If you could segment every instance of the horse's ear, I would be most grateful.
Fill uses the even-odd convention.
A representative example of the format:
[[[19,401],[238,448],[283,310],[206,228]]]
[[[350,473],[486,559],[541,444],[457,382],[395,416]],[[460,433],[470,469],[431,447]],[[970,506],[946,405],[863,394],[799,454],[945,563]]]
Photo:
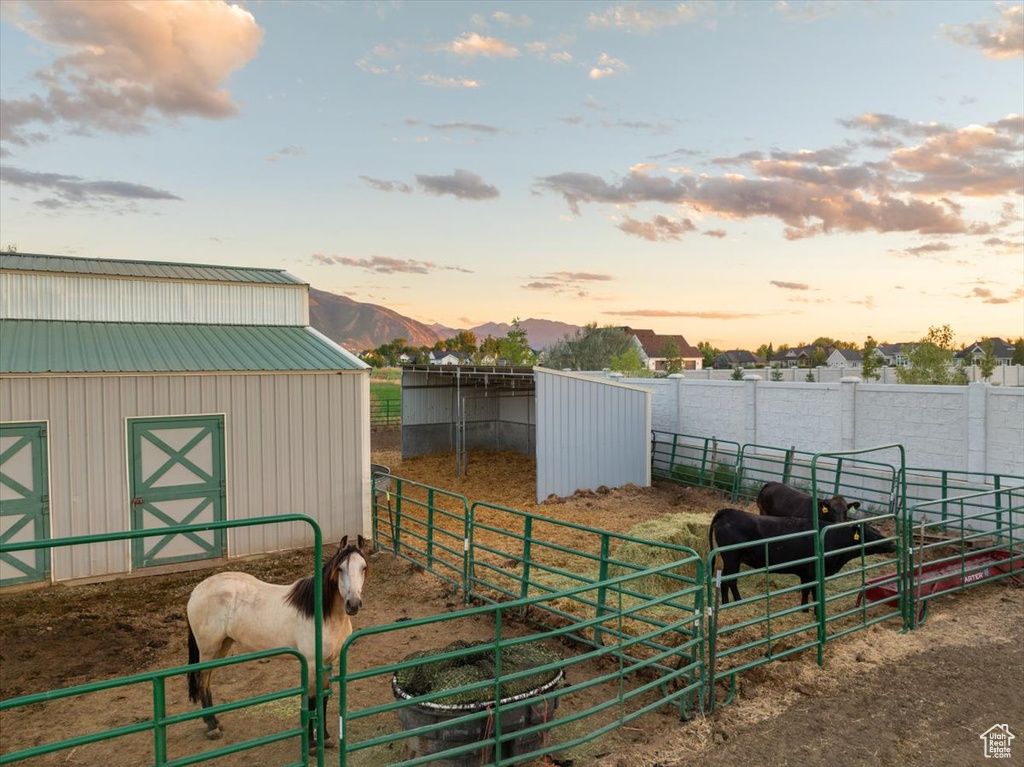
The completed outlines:
[[[347,547],[348,536],[346,535],[342,537],[340,544],[340,549],[343,550]]]
[[[362,535],[358,535],[357,538],[357,545],[359,549],[364,549],[365,547],[365,539]]]

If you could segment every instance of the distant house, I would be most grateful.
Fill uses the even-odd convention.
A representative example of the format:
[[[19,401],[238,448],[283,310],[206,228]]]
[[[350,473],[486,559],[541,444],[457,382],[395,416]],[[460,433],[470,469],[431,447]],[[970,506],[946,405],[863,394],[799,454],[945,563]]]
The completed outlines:
[[[665,355],[666,347],[674,343],[678,356],[674,359],[680,359],[682,363],[682,368],[688,370],[700,370],[703,366],[703,355],[697,348],[689,344],[682,335],[660,335],[649,329],[636,329],[624,326],[620,329],[633,338],[634,343],[640,354],[641,360],[647,369],[654,371],[667,369],[669,358]]]
[[[965,359],[969,359],[968,364],[978,364],[985,355],[985,351],[983,347],[986,342],[991,341],[993,353],[997,365],[1011,365],[1014,352],[1014,347],[1000,338],[994,338],[980,340],[966,347],[955,355],[955,359],[959,362]]]
[[[456,365],[460,364],[460,358],[456,353],[447,351],[431,351],[429,357],[429,365]]]
[[[884,360],[884,364],[891,367],[907,367],[910,363],[909,358],[903,349],[912,345],[910,344],[891,344],[886,343],[879,344],[876,351]]]
[[[810,367],[811,354],[815,348],[812,346],[802,346],[788,349],[783,353],[776,355],[775,361],[781,364],[782,367]]]
[[[732,369],[739,367],[745,369],[764,365],[766,361],[747,350],[730,350],[724,352],[716,357],[713,362],[714,369]]]
[[[411,355],[407,353],[403,353],[399,355],[398,359],[401,364],[410,364],[415,362],[415,355]]]
[[[827,367],[842,368],[858,368],[863,366],[863,360],[861,354],[853,349],[836,348],[827,358],[826,363]]]

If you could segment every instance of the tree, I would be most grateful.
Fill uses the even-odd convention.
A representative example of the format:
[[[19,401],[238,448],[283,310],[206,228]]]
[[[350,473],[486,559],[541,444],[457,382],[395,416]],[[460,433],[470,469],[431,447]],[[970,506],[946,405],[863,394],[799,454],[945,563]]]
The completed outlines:
[[[764,359],[766,364],[770,366],[775,356],[775,352],[772,343],[760,345],[755,352],[755,355]]]
[[[588,370],[599,370],[612,367],[613,359],[625,353],[627,349],[634,345],[633,338],[625,333],[621,328],[609,326],[599,328],[596,323],[591,323],[558,341],[548,350],[546,366],[555,369]]]
[[[731,374],[731,380],[737,381],[742,380],[744,375],[743,371],[740,366],[735,366]]]
[[[994,352],[994,343],[992,339],[987,339],[982,344],[983,355],[978,361],[979,371],[983,380],[990,379],[995,369],[997,362]]]
[[[908,384],[923,384],[946,385],[956,383],[952,370],[954,355],[953,332],[949,325],[930,327],[927,335],[915,345],[905,345],[902,350],[909,363],[907,367],[897,369],[896,373],[898,382]]]
[[[703,354],[703,368],[712,368],[717,357],[722,354],[722,351],[713,346],[708,342],[699,342],[697,345],[698,350]]]
[[[878,347],[878,343],[873,337],[869,335],[865,342],[862,353],[862,377],[866,380],[872,379],[879,380],[882,363],[882,359],[877,351]]]
[[[480,343],[479,352],[485,357],[490,357],[496,360],[501,356],[501,349],[500,340],[489,335]]]
[[[779,364],[772,364],[770,377],[772,381],[778,382],[783,380],[783,375]]]
[[[650,372],[644,365],[641,358],[639,350],[634,345],[630,344],[624,351],[612,357],[609,367],[615,371],[626,373],[638,377],[649,377]]]
[[[515,317],[512,322],[512,326],[504,339],[499,339],[500,356],[505,360],[508,365],[524,365],[529,364],[533,361],[534,355],[528,344],[528,336],[526,330],[521,327],[519,318]]]
[[[681,358],[678,344],[674,340],[670,339],[664,343],[662,350],[662,355],[666,360],[666,371],[670,374],[679,372],[682,368],[683,363]],[[639,352],[637,352],[637,357],[639,360]]]
[[[816,380],[813,368],[808,370],[804,381],[812,383],[817,381]]]
[[[827,363],[827,346],[816,344],[810,354],[809,363],[812,368],[823,366]]]
[[[1024,365],[1024,337],[1020,337],[1016,342],[1011,342],[1015,348],[1011,359],[1011,365]]]

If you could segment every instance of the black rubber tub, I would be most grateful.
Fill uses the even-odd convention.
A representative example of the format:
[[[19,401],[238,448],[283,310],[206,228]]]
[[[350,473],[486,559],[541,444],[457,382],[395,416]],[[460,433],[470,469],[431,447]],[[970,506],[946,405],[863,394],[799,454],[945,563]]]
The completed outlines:
[[[495,729],[495,719],[491,716],[438,728],[428,733],[405,738],[409,759],[438,754],[438,759],[426,763],[434,767],[476,767],[496,761],[493,740]],[[531,703],[501,712],[501,736],[554,720],[558,699],[557,691],[565,677],[560,669],[553,678],[543,685],[527,692],[500,700],[503,705],[530,699]],[[408,730],[450,722],[471,713],[493,709],[494,703],[448,705],[429,702],[405,707],[396,711],[403,729]],[[503,764],[516,764],[527,760],[516,761],[515,757],[530,753],[547,744],[548,730],[504,740],[501,745],[501,759]],[[445,757],[443,753],[458,747],[480,742],[480,747],[451,757]],[[403,690],[392,676],[392,687],[395,698],[399,700],[410,700],[414,698]]]

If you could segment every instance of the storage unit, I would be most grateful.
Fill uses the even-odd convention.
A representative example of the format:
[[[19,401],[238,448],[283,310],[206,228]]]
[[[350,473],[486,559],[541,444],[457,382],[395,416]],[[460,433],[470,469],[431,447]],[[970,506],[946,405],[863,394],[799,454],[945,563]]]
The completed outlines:
[[[14,254],[0,255],[0,539],[4,542],[163,527],[194,522],[304,512],[319,522],[326,542],[369,531],[369,374],[363,362],[308,326],[308,286],[284,271]],[[0,584],[110,576],[147,568],[261,553],[311,544],[309,526],[289,523],[55,549],[52,554],[29,552],[0,561]]]

